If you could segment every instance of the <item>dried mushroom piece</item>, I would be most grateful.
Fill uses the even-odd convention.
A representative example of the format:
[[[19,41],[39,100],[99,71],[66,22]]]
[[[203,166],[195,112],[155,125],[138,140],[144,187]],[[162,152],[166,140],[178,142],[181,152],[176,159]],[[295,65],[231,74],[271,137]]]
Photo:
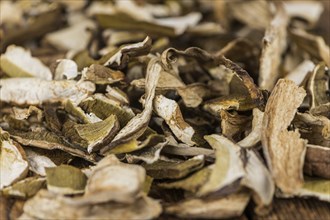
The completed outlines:
[[[263,151],[266,157],[267,162],[277,187],[279,187],[284,193],[291,194],[293,193],[303,185],[303,176],[302,172],[306,148],[306,141],[300,138],[300,134],[296,131],[288,131],[287,129],[295,115],[306,94],[305,90],[296,86],[294,82],[287,80],[280,79],[274,88],[268,100],[265,110],[263,120],[263,128],[261,141],[263,146]]]
[[[224,110],[221,110],[220,113],[222,134],[228,138],[234,140],[241,139],[242,134],[250,127],[251,117],[243,115],[239,115],[237,112],[233,112],[233,114],[230,113]]]
[[[57,66],[56,66],[54,79],[56,80],[67,79],[73,79],[77,77],[79,73],[78,72],[78,67],[76,63],[72,60],[68,59],[59,59],[61,60],[57,60]]]
[[[328,65],[326,66],[330,66],[330,49],[328,45],[327,45],[322,37],[318,36],[308,33],[304,30],[300,29],[291,29],[290,33],[295,43],[303,50],[319,61],[323,61]]]
[[[210,219],[214,219],[231,218],[241,216],[250,199],[250,195],[245,192],[239,192],[241,193],[232,194],[222,198],[212,199],[195,199],[185,200],[176,204],[171,205],[165,208],[165,212],[169,214],[173,214],[178,216],[182,218],[196,219],[205,218]]]
[[[86,146],[88,152],[94,152],[100,149],[107,144],[111,142],[111,141],[114,137],[119,129],[119,123],[116,116],[115,115],[111,115],[106,119],[102,121],[88,124],[78,124],[74,126],[74,128],[80,137],[86,141],[88,145]]]
[[[95,86],[92,82],[84,81],[78,82],[70,80],[53,81],[49,81],[35,78],[11,78],[9,79],[1,79],[0,82],[1,89],[0,90],[0,100],[3,102],[7,102],[14,103],[20,105],[26,104],[35,105],[41,104],[44,102],[52,102],[65,99],[69,99],[77,105],[82,100],[95,91]]]
[[[240,150],[239,147],[223,136],[212,134],[204,137],[206,140],[212,147],[215,151],[215,155],[216,159],[214,167],[212,167],[212,171],[209,178],[206,182],[199,190],[196,194],[198,196],[205,196],[221,190],[228,186],[236,181],[238,181],[244,177],[245,173],[243,165],[243,161],[240,159],[239,154]]]
[[[154,109],[157,115],[164,119],[167,124],[170,128],[175,136],[184,143],[185,143],[191,146],[196,144],[192,139],[195,133],[195,131],[191,125],[184,121],[183,117],[178,104],[173,100],[169,99],[164,96],[160,95],[159,95],[155,97],[154,104]]]
[[[147,148],[138,150],[133,152],[129,154],[126,154],[126,158],[128,162],[133,161],[139,160],[143,161],[148,164],[151,164],[155,162],[160,159],[160,154],[163,148],[167,145],[168,141],[163,141],[165,142],[160,142],[153,146],[151,146]]]
[[[151,38],[147,36],[142,42],[137,43],[125,46],[123,46],[107,60],[104,64],[104,66],[106,66],[117,69],[123,69],[128,63],[130,58],[133,57],[146,54],[150,51],[151,47]]]
[[[26,199],[31,197],[35,195],[38,191],[46,186],[46,179],[43,177],[28,177],[18,182],[13,184],[12,186],[6,187],[1,192],[4,196],[8,197],[12,197]]]
[[[280,69],[279,69],[281,61],[282,54],[286,48],[287,44],[286,40],[287,34],[288,17],[282,5],[278,5],[276,14],[271,22],[270,26],[266,30],[266,32],[263,41],[263,45],[262,54],[260,59],[259,80],[259,85],[261,89],[266,89],[271,91],[276,83],[277,79],[281,77],[280,72],[279,74]]]
[[[329,170],[330,162],[330,148],[316,145],[312,145],[308,144],[307,147],[304,166],[304,173],[309,175],[312,176],[316,176],[327,179],[330,179],[330,168]]]
[[[325,201],[330,202],[330,187],[329,189],[330,180],[321,179],[317,178],[306,178],[305,182],[302,188],[297,191],[299,192],[296,192],[296,195],[306,197],[315,197],[321,200]]]
[[[90,176],[87,183],[84,196],[76,198],[70,202],[75,205],[93,204],[102,203],[113,201],[121,203],[128,203],[130,204],[136,202],[136,198],[140,197],[140,193],[142,189],[146,176],[145,170],[140,166],[121,163],[116,164],[112,164],[103,166],[94,170]]]
[[[156,87],[162,68],[158,58],[154,58],[150,60],[147,68],[146,79],[145,99],[144,106],[144,110],[140,113],[135,116],[122,128],[109,145],[101,149],[101,153],[103,154],[116,146],[120,144],[126,143],[131,140],[139,137],[146,131],[152,112],[152,106],[155,95],[155,91]]]
[[[53,76],[49,68],[44,65],[40,60],[31,56],[31,52],[21,47],[16,46],[12,45],[6,48],[6,52],[0,56],[0,61],[1,67],[4,72],[11,77],[34,77],[43,79],[47,80],[51,80]]]
[[[91,206],[87,205],[79,206],[70,205],[70,199],[66,198],[61,195],[57,195],[44,190],[41,190],[36,196],[26,202],[24,206],[24,214],[18,219],[26,219],[26,217],[34,219],[49,219],[47,218],[62,219],[66,218],[75,219],[86,219],[90,220],[95,219],[122,219],[122,218],[135,220],[144,219],[150,219],[157,218],[160,214],[162,210],[161,205],[156,201],[150,198],[143,196],[135,201],[135,203],[130,205],[117,203],[102,203]]]
[[[31,149],[25,148],[25,151],[29,165],[29,170],[41,176],[46,176],[46,172],[45,168],[50,167],[56,167],[56,164],[49,158],[36,152]]]
[[[0,158],[0,164],[1,162],[0,171],[1,176],[0,181],[0,190],[7,186],[9,186],[13,183],[26,177],[28,173],[28,162],[25,153],[23,149],[20,145],[9,138],[9,134],[1,129],[0,130],[1,151]]]
[[[329,147],[330,145],[330,119],[327,118],[323,116],[314,116],[308,113],[300,113],[298,112],[295,117],[292,123],[296,128],[298,128],[302,138],[307,139],[309,144],[311,144],[325,146]]]
[[[100,85],[107,84],[111,84],[124,80],[125,76],[123,72],[116,70],[112,70],[112,69],[99,64],[92,64],[92,65],[86,68],[82,71],[82,77],[86,80],[91,81],[96,84],[102,84]]]
[[[150,164],[143,164],[143,166],[146,170],[148,175],[156,179],[179,179],[186,176],[190,173],[194,171],[198,170],[203,167],[204,163],[204,156],[200,155],[199,155],[185,161],[177,161],[159,160],[154,163]]]
[[[61,150],[70,154],[74,156],[80,157],[85,159],[88,161],[95,163],[96,159],[97,158],[95,154],[89,154],[86,152],[73,146],[65,141],[61,138],[55,134],[43,129],[40,129],[36,131],[29,131],[27,132],[15,130],[10,130],[11,137],[16,141],[23,145],[36,147],[48,150],[54,150],[56,149]]]
[[[327,94],[328,89],[329,91],[329,80],[330,76],[328,67],[323,63],[319,63],[314,69],[308,81],[307,89],[309,97],[311,111],[316,108],[322,105],[326,104],[330,102],[330,98]]]
[[[251,131],[244,139],[240,140],[237,144],[240,146],[245,148],[249,148],[255,146],[261,140],[262,126],[263,117],[264,113],[258,109],[256,108],[253,109],[253,114],[252,127]]]
[[[207,167],[206,167],[196,172],[184,179],[172,182],[167,182],[158,184],[159,187],[171,189],[173,188],[176,189],[182,189],[191,192],[196,193],[201,186],[207,181],[212,171],[212,165]]]
[[[84,192],[87,180],[87,178],[84,173],[82,173],[79,169],[72,166],[66,165],[61,165],[57,167],[50,167],[46,168],[47,189],[51,192],[67,195],[80,194]]]

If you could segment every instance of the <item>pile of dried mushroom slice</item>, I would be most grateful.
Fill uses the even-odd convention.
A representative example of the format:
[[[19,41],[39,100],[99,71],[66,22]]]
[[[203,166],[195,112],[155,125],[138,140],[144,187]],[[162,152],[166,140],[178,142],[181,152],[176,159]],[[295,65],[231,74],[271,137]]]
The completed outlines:
[[[11,197],[18,211],[6,210],[6,217],[24,219],[149,219],[171,215],[184,218],[228,218],[241,216],[249,202],[255,204],[255,214],[266,215],[271,211],[273,198],[313,197],[330,202],[330,150],[329,47],[322,37],[326,26],[320,15],[325,9],[322,1],[287,1],[283,3],[276,1],[175,1],[150,0],[78,1],[18,1],[0,1],[1,16],[0,31],[1,46],[0,69],[0,137],[1,143],[0,166],[0,184],[1,204]]]

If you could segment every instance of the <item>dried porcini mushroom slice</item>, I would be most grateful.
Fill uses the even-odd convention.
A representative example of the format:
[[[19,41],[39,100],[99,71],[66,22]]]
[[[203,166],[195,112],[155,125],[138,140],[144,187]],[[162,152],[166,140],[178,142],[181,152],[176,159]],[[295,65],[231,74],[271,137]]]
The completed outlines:
[[[330,146],[330,121],[327,117],[321,116],[314,116],[308,113],[297,113],[292,123],[296,128],[298,128],[302,138],[307,139],[309,144],[319,145],[324,146]]]
[[[13,183],[26,177],[28,173],[28,164],[25,153],[23,149],[19,144],[14,142],[9,138],[9,134],[1,129],[0,130],[1,151],[0,158],[1,167],[0,165],[1,173],[0,190],[7,186],[11,185]]]
[[[38,59],[31,56],[31,52],[24,49],[24,48],[12,45],[7,48],[5,53],[0,56],[0,62],[2,70],[8,75],[12,77],[34,77],[43,79],[48,80],[52,80],[52,74],[48,67],[47,67]]]
[[[161,205],[157,201],[145,196],[137,199],[133,204],[110,203],[102,203],[94,205],[92,209],[89,205],[76,206],[71,204],[72,199],[63,197],[64,196],[51,193],[45,190],[41,190],[37,195],[24,204],[24,213],[21,218],[25,217],[41,219],[50,218],[61,219],[65,218],[96,219],[118,219],[122,218],[131,219],[152,219],[158,217],[162,210]],[[59,207],[56,209],[53,207]]]
[[[289,194],[293,193],[303,185],[303,168],[306,146],[306,141],[300,138],[300,134],[296,131],[288,131],[287,129],[293,119],[298,107],[300,106],[306,94],[305,90],[296,86],[294,82],[287,80],[280,79],[275,86],[268,100],[265,110],[263,120],[263,128],[261,141],[263,146],[263,151],[266,157],[268,165],[277,187],[278,187],[285,193]]]
[[[306,178],[305,182],[302,188],[297,191],[299,192],[296,192],[296,195],[304,197],[308,196],[317,198],[324,201],[330,202],[330,190],[329,188],[330,180],[315,178]]]
[[[316,145],[312,145],[308,144],[307,147],[304,166],[304,173],[308,174],[310,176],[316,176],[327,179],[330,179],[330,170],[328,169],[330,162],[330,148]]]
[[[163,118],[172,131],[175,136],[184,143],[185,143],[191,146],[196,144],[192,139],[195,132],[195,131],[191,125],[184,121],[182,114],[178,105],[174,100],[169,99],[164,96],[160,95],[159,95],[155,97],[154,104],[154,109],[156,113],[157,114],[162,118]]]
[[[251,120],[250,116],[240,115],[235,112],[232,114],[226,111],[222,110],[221,112],[220,110],[221,126],[222,134],[228,138],[231,139],[235,140],[240,139],[243,133],[250,125]]]
[[[116,134],[116,133],[119,129],[119,123],[116,116],[115,115],[111,115],[106,119],[102,121],[94,123],[86,124],[78,124],[74,126],[74,128],[80,137],[86,141],[88,145],[86,146],[88,152],[94,152],[100,149],[105,145],[111,142],[111,141]]]
[[[159,160],[152,164],[144,164],[143,166],[146,170],[148,175],[156,179],[178,179],[186,176],[190,173],[199,169],[203,166],[204,162],[204,157],[201,155],[192,158],[186,161],[175,161]]]
[[[212,199],[192,199],[186,200],[170,206],[165,209],[165,213],[173,214],[183,218],[200,219],[198,218],[218,219],[235,217],[240,216],[243,212],[249,201],[250,197],[248,193],[244,192],[239,192],[241,193],[232,194],[222,198]]]
[[[131,56],[132,57],[133,57],[146,54],[150,51],[151,47],[151,39],[150,37],[146,37],[142,42],[137,43],[121,47],[118,51],[109,58],[104,64],[104,66],[106,66],[117,69],[123,69],[127,64]]]
[[[101,153],[103,154],[112,148],[120,144],[125,143],[135,138],[139,137],[146,131],[150,118],[151,118],[153,101],[155,96],[155,91],[156,87],[162,68],[158,58],[154,58],[150,60],[147,68],[146,78],[145,101],[144,106],[144,110],[140,113],[133,117],[119,132],[114,138],[112,142],[107,146],[101,149]]]
[[[48,167],[56,167],[56,165],[51,159],[46,156],[39,154],[31,149],[26,148],[25,151],[29,165],[29,169],[33,172],[41,176],[46,176],[46,173],[45,168]]]
[[[328,89],[329,91],[329,80],[330,76],[328,67],[326,67],[324,63],[319,63],[314,69],[308,81],[307,91],[309,96],[310,105],[310,109],[312,110],[324,104],[326,104],[330,102],[330,98],[327,94]]]
[[[80,194],[84,192],[87,180],[87,178],[84,173],[80,170],[79,169],[72,166],[66,165],[60,165],[62,166],[54,167],[50,167],[46,168],[47,189],[52,192],[61,194],[66,195]]]
[[[46,179],[43,177],[29,177],[13,184],[12,186],[6,187],[2,190],[2,194],[5,196],[9,197],[21,198],[25,199],[34,196],[38,191],[46,186]]]
[[[263,112],[256,108],[253,109],[253,114],[252,127],[251,131],[244,139],[240,140],[237,144],[242,147],[246,147],[247,148],[255,146],[261,140],[262,126],[263,117],[264,113]]]
[[[117,70],[113,70],[109,68],[99,64],[92,64],[92,65],[82,71],[82,75],[85,80],[91,81],[95,83],[96,84],[112,84],[120,81],[123,80],[125,75],[124,76],[123,72]]]
[[[0,82],[1,89],[0,90],[0,100],[4,102],[8,102],[13,103],[20,105],[24,104],[37,105],[49,101],[55,101],[69,99],[73,102],[77,104],[89,95],[94,92],[96,86],[92,83],[87,81],[78,82],[69,80],[51,81],[34,78],[11,78],[9,79],[1,79]]]
[[[267,29],[263,41],[263,48],[260,62],[259,79],[259,86],[263,89],[272,90],[277,80],[280,76],[279,74],[279,70],[281,59],[282,54],[286,48],[286,43],[288,19],[287,15],[281,4],[277,8],[277,12],[270,25]]]

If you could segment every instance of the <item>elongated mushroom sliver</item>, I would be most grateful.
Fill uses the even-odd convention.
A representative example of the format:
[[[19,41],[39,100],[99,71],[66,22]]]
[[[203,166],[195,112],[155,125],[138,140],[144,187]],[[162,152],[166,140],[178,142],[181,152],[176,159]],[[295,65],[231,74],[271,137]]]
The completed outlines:
[[[289,80],[280,79],[274,88],[268,100],[265,110],[263,121],[263,130],[261,138],[264,153],[269,167],[277,187],[278,187],[285,193],[292,194],[303,185],[303,168],[306,146],[306,141],[300,138],[300,134],[296,131],[288,131],[287,129],[293,119],[297,109],[303,101],[306,94],[305,90],[296,86],[294,82]]]

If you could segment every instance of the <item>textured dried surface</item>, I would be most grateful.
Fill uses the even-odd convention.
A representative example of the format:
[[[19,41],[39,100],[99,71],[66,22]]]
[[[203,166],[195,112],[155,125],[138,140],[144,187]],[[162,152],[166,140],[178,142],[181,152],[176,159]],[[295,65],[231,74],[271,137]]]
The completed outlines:
[[[292,193],[303,185],[303,177],[302,168],[303,166],[306,147],[306,141],[300,138],[298,131],[288,131],[287,129],[291,122],[298,108],[306,94],[303,88],[298,88],[292,81],[280,79],[278,82],[272,92],[268,100],[265,110],[263,121],[262,143],[264,152],[266,156],[267,162],[275,181],[276,185],[285,193]]]

